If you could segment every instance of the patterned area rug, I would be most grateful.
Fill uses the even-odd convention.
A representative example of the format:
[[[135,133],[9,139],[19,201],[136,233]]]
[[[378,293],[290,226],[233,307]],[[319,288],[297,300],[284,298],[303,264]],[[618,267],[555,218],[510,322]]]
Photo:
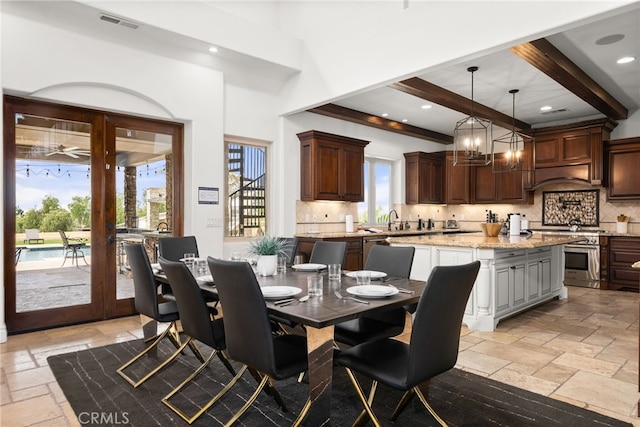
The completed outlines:
[[[48,363],[82,425],[164,426],[188,424],[159,401],[200,364],[190,351],[186,351],[173,364],[135,389],[116,373],[116,369],[140,350],[143,345],[141,339],[83,351],[48,357]],[[536,394],[456,369],[454,369],[432,380],[428,399],[435,410],[450,426],[629,426],[630,424]],[[276,382],[276,386],[288,407],[289,412],[282,412],[271,397],[263,393],[237,424],[246,426],[291,425],[306,399],[308,391],[306,383],[299,383],[294,379]],[[221,389],[232,377],[219,361],[215,360],[184,393],[184,397],[171,400],[188,413],[195,413],[194,405],[207,401]],[[256,381],[246,372],[243,379],[215,405],[194,422],[194,426],[223,425],[239,409],[256,387]],[[351,426],[362,407],[343,369],[334,369],[332,411],[332,426]],[[380,385],[373,406],[383,425],[391,425],[389,418],[402,393]],[[418,399],[414,399],[397,420],[396,425],[433,426],[439,425],[420,404]],[[174,349],[168,342],[161,345],[157,355],[143,360],[130,375],[138,375],[158,363],[156,357],[164,358]],[[209,349],[201,346],[206,358]],[[362,379],[365,388],[371,383]]]

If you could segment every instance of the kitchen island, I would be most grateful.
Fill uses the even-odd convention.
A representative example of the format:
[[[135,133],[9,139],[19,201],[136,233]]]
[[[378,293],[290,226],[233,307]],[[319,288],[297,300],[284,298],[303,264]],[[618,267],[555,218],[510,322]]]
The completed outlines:
[[[564,260],[563,245],[580,240],[580,237],[547,235],[486,237],[481,233],[453,235],[431,235],[396,237],[389,237],[388,242],[395,246],[412,246],[416,249],[412,268],[411,279],[427,280],[432,268],[438,266],[464,264],[478,259],[482,264],[472,292],[468,301],[463,321],[471,330],[486,331],[493,331],[500,320],[508,317],[555,298],[567,298],[567,290],[563,283],[564,273]]]

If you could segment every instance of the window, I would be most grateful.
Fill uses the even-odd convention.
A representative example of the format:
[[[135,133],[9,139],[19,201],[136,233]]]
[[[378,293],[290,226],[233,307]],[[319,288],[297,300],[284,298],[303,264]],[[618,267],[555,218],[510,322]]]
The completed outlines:
[[[392,162],[380,159],[369,158],[365,158],[364,171],[364,186],[365,198],[364,202],[358,203],[358,222],[361,224],[386,224],[389,212],[391,208],[392,193],[391,188]]]
[[[267,152],[267,146],[258,142],[249,143],[239,139],[227,138],[225,142],[226,166],[228,173],[227,192],[225,211],[225,237],[252,237],[267,234],[266,226],[267,222],[266,214]]]

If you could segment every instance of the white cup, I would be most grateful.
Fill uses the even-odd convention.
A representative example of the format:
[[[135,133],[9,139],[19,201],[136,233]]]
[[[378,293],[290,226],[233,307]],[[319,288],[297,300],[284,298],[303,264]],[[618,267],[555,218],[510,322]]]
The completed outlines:
[[[323,276],[319,275],[311,275],[307,277],[308,293],[309,297],[319,297],[323,295]]]
[[[370,271],[365,270],[361,270],[356,273],[356,277],[357,285],[361,286],[362,285],[370,285],[371,281],[371,275]]]
[[[341,280],[341,264],[337,263],[339,264],[329,264],[328,267],[328,277],[330,281],[336,281],[340,282]]]

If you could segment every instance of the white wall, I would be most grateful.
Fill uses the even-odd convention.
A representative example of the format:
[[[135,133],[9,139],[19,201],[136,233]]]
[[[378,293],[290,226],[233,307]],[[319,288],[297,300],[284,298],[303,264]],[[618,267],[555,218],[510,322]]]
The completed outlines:
[[[223,76],[216,71],[98,40],[6,14],[2,18],[2,86],[5,91],[29,95],[35,93],[39,97],[61,102],[179,121],[185,123],[185,170],[185,233],[198,235],[202,252],[216,256],[222,256],[222,228],[205,228],[206,217],[223,218],[221,205],[196,205],[196,186],[214,186],[222,188],[225,182],[223,171]],[[4,321],[4,304],[0,316]]]

